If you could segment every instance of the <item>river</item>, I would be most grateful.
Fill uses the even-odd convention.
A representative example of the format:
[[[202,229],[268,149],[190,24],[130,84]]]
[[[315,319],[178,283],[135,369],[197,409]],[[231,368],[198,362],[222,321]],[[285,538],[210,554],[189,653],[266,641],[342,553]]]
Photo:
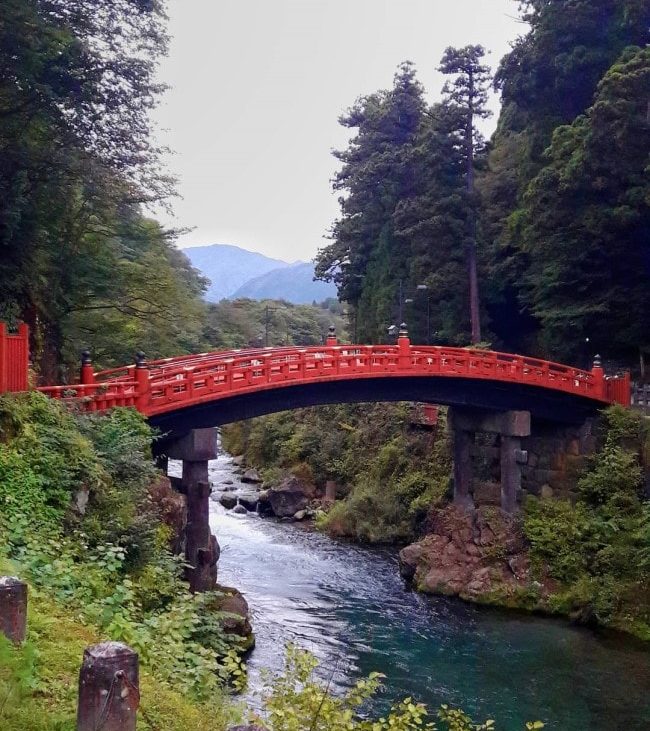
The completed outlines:
[[[548,731],[648,731],[650,727],[650,652],[643,646],[620,635],[600,634],[556,620],[476,607],[446,597],[428,597],[406,590],[398,572],[396,551],[369,549],[339,542],[295,524],[228,512],[216,502],[211,502],[211,526],[222,548],[219,564],[219,582],[242,590],[250,606],[257,645],[248,660],[252,687],[257,687],[261,668],[281,669],[285,642],[292,641],[317,655],[328,673],[335,669],[335,687],[375,670],[385,673],[384,689],[375,702],[378,710],[409,695],[434,709],[442,703],[459,706],[482,721],[493,717],[502,731],[523,731],[526,720],[543,720]],[[215,487],[230,479],[239,484],[230,456],[224,454],[210,464],[210,480]]]

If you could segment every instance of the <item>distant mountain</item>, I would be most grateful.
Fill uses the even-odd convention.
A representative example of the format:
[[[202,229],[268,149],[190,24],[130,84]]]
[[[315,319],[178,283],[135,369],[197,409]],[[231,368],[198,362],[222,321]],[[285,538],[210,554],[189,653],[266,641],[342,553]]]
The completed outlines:
[[[231,299],[243,298],[258,299],[283,299],[295,304],[309,304],[314,301],[321,302],[329,298],[336,298],[338,292],[334,284],[317,281],[313,281],[314,271],[314,264],[301,262],[294,264],[274,269],[251,279],[240,287],[231,295]]]
[[[213,244],[215,245],[187,248],[183,250],[190,260],[193,266],[211,280],[211,284],[205,296],[208,301],[215,302],[229,297],[240,287],[253,278],[258,277],[272,270],[290,266],[287,262],[270,258],[258,253],[249,251],[235,246],[223,244]]]

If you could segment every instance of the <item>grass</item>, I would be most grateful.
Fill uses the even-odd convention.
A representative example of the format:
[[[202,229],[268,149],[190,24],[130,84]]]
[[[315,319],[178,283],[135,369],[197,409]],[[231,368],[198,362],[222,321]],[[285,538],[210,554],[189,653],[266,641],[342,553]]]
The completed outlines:
[[[28,680],[29,689],[21,698],[17,698],[15,689],[0,668],[0,730],[5,731],[75,731],[78,676],[84,650],[88,646],[105,640],[94,627],[86,625],[41,592],[30,586],[27,646],[36,653],[34,669]],[[222,731],[237,720],[237,710],[226,696],[216,697],[208,703],[199,703],[184,696],[142,669],[140,676],[141,705],[138,717],[138,729],[157,731]],[[21,567],[0,561],[0,574],[17,574]]]

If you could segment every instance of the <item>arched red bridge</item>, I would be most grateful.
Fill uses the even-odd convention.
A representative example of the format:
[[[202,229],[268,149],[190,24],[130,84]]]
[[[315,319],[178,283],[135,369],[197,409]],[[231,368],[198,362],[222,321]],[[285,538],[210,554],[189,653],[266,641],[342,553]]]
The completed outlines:
[[[577,422],[610,403],[630,404],[630,375],[608,379],[598,361],[590,371],[518,355],[480,350],[412,345],[404,329],[395,345],[339,345],[333,335],[321,347],[287,347],[214,352],[148,362],[142,359],[136,365],[95,373],[88,359],[83,365],[80,385],[46,387],[39,390],[55,398],[78,400],[88,411],[100,411],[116,406],[134,406],[164,432],[180,433],[196,428],[220,425],[245,418],[297,407],[331,403],[411,400],[449,405],[502,410],[525,409],[537,417],[562,422]]]

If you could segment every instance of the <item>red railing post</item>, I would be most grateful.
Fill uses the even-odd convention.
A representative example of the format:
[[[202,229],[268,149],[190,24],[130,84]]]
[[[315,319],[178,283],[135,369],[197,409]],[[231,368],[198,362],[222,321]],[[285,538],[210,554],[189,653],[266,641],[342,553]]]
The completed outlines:
[[[0,322],[0,393],[5,393],[8,389],[7,358],[7,329],[4,322]]]
[[[335,347],[338,343],[336,335],[336,330],[334,326],[330,326],[328,332],[328,336],[326,340],[326,345],[329,347]]]
[[[605,379],[605,375],[600,355],[596,355],[594,359],[592,370],[591,372],[594,380],[594,384],[596,392],[596,398],[602,398],[602,400],[607,400],[607,387]]]
[[[144,414],[149,404],[150,391],[149,370],[147,366],[145,354],[140,350],[136,355],[136,366],[135,370],[136,392],[135,406],[138,411]]]
[[[410,339],[409,337],[406,323],[401,323],[397,342],[398,346],[398,364],[400,370],[410,368],[411,364],[411,356]]]
[[[95,379],[94,368],[93,369],[91,354],[89,350],[84,350],[81,355],[80,384],[85,385],[90,385],[95,383]]]

